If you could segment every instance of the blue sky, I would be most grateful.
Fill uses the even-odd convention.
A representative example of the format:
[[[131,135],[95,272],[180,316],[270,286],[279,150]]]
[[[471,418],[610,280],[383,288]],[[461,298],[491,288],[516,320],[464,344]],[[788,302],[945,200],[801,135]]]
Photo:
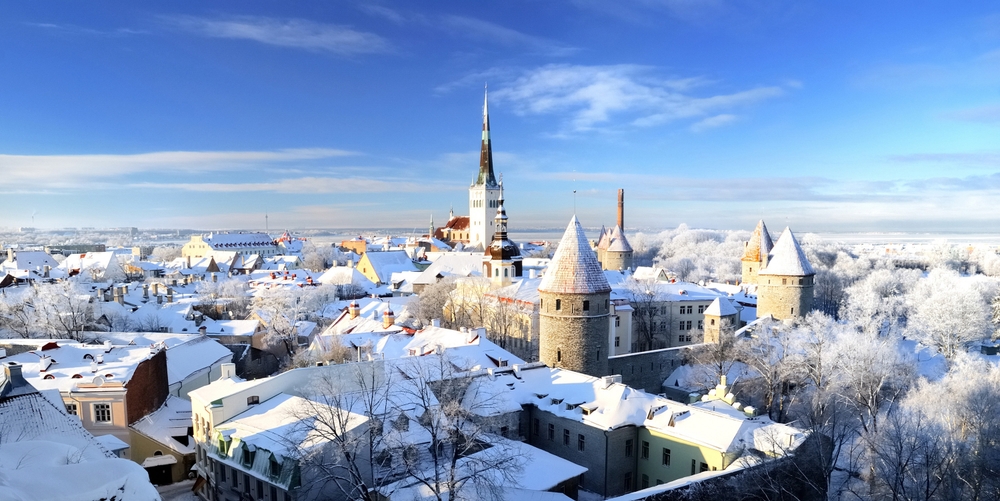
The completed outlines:
[[[757,219],[803,231],[993,231],[1000,219],[994,205],[1000,194],[1000,8],[988,2],[842,2],[677,0],[512,2],[45,2],[2,2],[0,13],[0,227],[35,226],[136,226],[146,228],[259,228],[268,213],[272,228],[339,227],[426,227],[429,216],[442,224],[451,205],[464,215],[468,185],[477,169],[483,86],[488,81],[496,170],[504,174],[511,228],[563,227],[575,210],[586,226],[614,223],[616,189],[626,189],[627,227],[649,229],[677,226],[751,229]]]

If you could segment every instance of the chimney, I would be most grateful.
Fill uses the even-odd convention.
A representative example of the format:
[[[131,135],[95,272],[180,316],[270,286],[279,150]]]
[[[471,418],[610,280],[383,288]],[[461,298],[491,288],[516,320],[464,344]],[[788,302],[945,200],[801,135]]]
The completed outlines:
[[[394,323],[394,314],[391,309],[386,309],[383,313],[383,328],[387,329],[391,327]]]
[[[172,304],[173,300],[173,295],[174,293],[172,288],[168,286],[167,291],[167,302]]]
[[[441,319],[437,318],[435,318],[431,320],[431,324],[433,328],[434,327],[440,328],[441,326]]]
[[[207,332],[207,327],[203,325],[199,327],[198,331],[200,336],[205,336]]]
[[[157,300],[157,304],[162,304],[163,296],[158,294],[156,296]]]
[[[105,342],[104,340],[104,345],[105,353],[109,353],[112,349],[113,345],[111,340],[106,340]]]
[[[191,256],[187,256],[186,259],[186,268],[190,269],[191,267]]]
[[[4,372],[10,388],[14,388],[25,387],[29,385],[22,375],[22,366],[16,362],[8,362],[4,364]]]
[[[118,303],[123,305],[124,303],[124,299],[122,296],[121,292],[121,288],[114,286],[113,289],[113,297],[114,301]]]
[[[620,228],[624,231],[625,228],[624,223],[624,190],[619,188],[618,193],[618,210],[617,223]]]
[[[104,354],[97,354],[95,357],[95,362],[99,365],[104,363]]]
[[[13,248],[11,247],[10,246],[7,250],[7,258],[8,260],[13,262],[15,257],[15,253]],[[19,373],[20,369],[18,369]]]
[[[350,319],[354,319],[358,317],[360,313],[360,308],[356,301],[352,301],[349,306],[349,313]]]
[[[143,284],[142,289],[143,287],[143,298],[147,300],[149,299],[149,285],[147,284]]]
[[[43,278],[49,278],[50,274],[51,267],[49,265],[45,265],[44,267],[43,265]]]
[[[236,365],[233,363],[223,363],[220,367],[220,379],[230,379],[236,376]]]
[[[537,269],[533,268],[532,268],[530,269],[529,270],[529,279],[536,279],[537,277]]]
[[[96,373],[98,370],[98,365],[96,361],[92,361],[90,364],[90,367],[91,373]]]

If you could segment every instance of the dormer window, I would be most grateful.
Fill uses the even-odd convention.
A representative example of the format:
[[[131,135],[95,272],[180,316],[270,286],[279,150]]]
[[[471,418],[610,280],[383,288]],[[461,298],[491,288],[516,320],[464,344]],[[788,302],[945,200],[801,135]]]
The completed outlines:
[[[273,454],[269,461],[269,474],[272,478],[276,478],[280,475],[281,471],[281,465],[276,459]]]
[[[259,396],[255,395],[247,397],[247,405],[253,405],[258,404],[260,403]]]

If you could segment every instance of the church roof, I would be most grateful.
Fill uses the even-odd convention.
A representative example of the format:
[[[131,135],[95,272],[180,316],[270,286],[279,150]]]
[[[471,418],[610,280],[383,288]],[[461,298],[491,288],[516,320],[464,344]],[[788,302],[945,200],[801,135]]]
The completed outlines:
[[[490,188],[496,188],[498,184],[494,175],[492,154],[488,108],[488,95],[484,94],[483,121],[480,167],[477,179],[474,185],[485,185]]]
[[[758,273],[762,275],[803,276],[815,275],[815,271],[809,262],[790,229],[786,227],[771,251],[767,266]]]
[[[609,292],[611,288],[602,270],[595,253],[591,249],[578,219],[574,216],[570,222],[564,235],[539,285],[539,290],[543,292],[587,294]]]
[[[454,216],[449,219],[444,228],[455,230],[466,230],[469,228],[470,220],[469,216]]]
[[[753,232],[750,239],[747,243],[744,255],[741,261],[762,262],[763,257],[769,254],[774,246],[766,226],[762,220],[760,220]]]
[[[631,246],[628,242],[622,230],[618,225],[610,231],[610,242],[606,250],[613,252],[632,252],[633,250]]]

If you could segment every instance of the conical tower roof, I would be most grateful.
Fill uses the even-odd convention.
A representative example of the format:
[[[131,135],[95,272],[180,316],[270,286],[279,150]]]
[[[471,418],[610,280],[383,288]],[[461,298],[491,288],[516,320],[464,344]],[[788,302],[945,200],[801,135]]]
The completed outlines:
[[[750,239],[747,244],[744,255],[741,260],[753,262],[763,262],[765,257],[770,253],[774,246],[766,226],[761,219],[753,232]]]
[[[623,231],[619,226],[615,226],[610,232],[610,242],[607,248],[608,251],[617,252],[632,252],[633,250],[626,238]]]
[[[543,292],[581,294],[590,294],[604,292],[610,292],[611,288],[577,218],[573,216],[547,269],[539,285],[538,290]]]
[[[606,250],[610,242],[610,234],[608,230],[602,225],[596,248]]]
[[[810,276],[816,274],[790,229],[786,227],[771,252],[767,266],[758,273],[762,275],[801,276]]]

